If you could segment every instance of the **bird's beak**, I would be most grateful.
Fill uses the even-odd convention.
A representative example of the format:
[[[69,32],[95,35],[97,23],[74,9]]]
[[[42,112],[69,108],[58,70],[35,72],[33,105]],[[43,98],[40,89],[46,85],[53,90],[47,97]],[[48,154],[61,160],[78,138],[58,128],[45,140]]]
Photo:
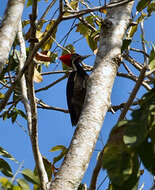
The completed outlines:
[[[82,61],[92,55],[84,55],[86,56],[81,56],[81,61]]]

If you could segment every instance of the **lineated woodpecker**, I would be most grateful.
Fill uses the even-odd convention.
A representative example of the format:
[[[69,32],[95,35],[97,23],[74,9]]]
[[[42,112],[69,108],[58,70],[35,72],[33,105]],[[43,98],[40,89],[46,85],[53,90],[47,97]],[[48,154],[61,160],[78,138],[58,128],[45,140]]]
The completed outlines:
[[[69,74],[66,91],[68,108],[69,110],[71,121],[73,126],[77,125],[82,109],[84,102],[86,92],[86,88],[87,82],[89,76],[84,70],[80,64],[82,61],[83,60],[89,56],[91,55],[83,56],[82,56],[78,54],[65,54],[67,55],[62,55],[59,59],[66,65],[70,67],[72,67],[73,71]]]

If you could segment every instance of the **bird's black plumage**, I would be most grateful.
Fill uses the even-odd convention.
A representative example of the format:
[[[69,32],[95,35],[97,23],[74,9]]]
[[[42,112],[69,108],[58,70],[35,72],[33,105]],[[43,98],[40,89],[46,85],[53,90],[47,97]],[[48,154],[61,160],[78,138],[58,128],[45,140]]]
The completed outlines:
[[[70,74],[68,79],[66,92],[67,94],[67,102],[70,115],[72,124],[73,126],[77,125],[77,123],[79,119],[81,113],[85,98],[86,92],[87,81],[89,76],[88,75],[84,70],[80,64],[80,59],[76,58],[72,60],[72,66],[73,70]],[[75,54],[75,56],[79,56],[78,54]]]

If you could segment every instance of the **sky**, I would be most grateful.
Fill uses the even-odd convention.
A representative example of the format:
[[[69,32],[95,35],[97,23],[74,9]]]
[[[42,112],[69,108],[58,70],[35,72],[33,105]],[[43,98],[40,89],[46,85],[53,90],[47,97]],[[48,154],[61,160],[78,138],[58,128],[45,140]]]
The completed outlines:
[[[52,161],[54,156],[55,156],[59,153],[51,153],[50,150],[53,146],[59,145],[63,145],[68,147],[75,129],[71,124],[69,114],[65,114],[61,112],[49,110],[44,110],[38,109],[38,121],[39,139],[39,143],[40,149],[42,154]],[[34,162],[29,137],[26,131],[27,131],[26,121],[19,117],[17,117],[18,123],[22,124],[21,128],[17,123],[13,124],[9,121],[4,121],[0,118],[0,146],[7,150],[11,154],[17,159],[20,163],[23,162],[23,168],[34,169]],[[93,170],[96,163],[96,158],[99,150],[101,150],[103,146],[106,142],[109,134],[112,128],[116,123],[120,113],[119,111],[114,114],[110,113],[107,113],[101,132],[100,136],[87,171],[84,177],[83,182],[89,184],[91,178],[91,174]],[[52,106],[59,107],[67,109],[66,98],[66,85],[67,79],[66,79],[46,91],[40,92],[36,94],[37,98],[41,99],[46,103]],[[127,100],[127,98],[132,90],[135,83],[126,79],[117,77],[114,85],[112,93],[111,98],[112,105],[117,105]],[[146,20],[144,24],[145,29],[145,36],[147,41],[155,42],[155,14],[150,19]],[[92,54],[92,52],[86,43],[85,39],[84,39],[75,44],[76,52],[83,55]],[[51,83],[62,76],[62,73],[57,75],[51,75],[43,77],[43,82],[39,84],[35,84],[35,89],[37,89]],[[62,34],[64,35],[71,24],[71,21],[66,21],[58,27],[57,37],[57,41],[61,40]],[[144,181],[145,185],[143,190],[147,190],[151,187],[152,183],[152,178],[146,170],[140,181],[140,186]],[[44,68],[44,72],[46,71],[63,70],[58,59],[55,64],[53,64],[47,68]],[[140,29],[134,37],[135,42],[133,46],[136,48],[141,47],[140,38]],[[66,45],[82,37],[77,33],[73,32],[68,40]],[[48,4],[41,0],[39,3],[38,15],[40,16],[45,8]],[[0,1],[0,18],[3,14],[6,6],[6,1]],[[25,8],[23,14],[23,19],[28,19],[28,16],[31,12],[31,8]],[[94,54],[92,56],[85,60],[85,63],[89,65],[93,65],[95,58]],[[98,181],[98,186],[102,181],[105,176],[106,176],[106,172],[101,171],[101,174]],[[14,172],[18,169],[19,165],[12,162],[8,161],[12,167]],[[146,90],[142,87],[138,93],[137,97],[142,95]],[[106,189],[108,183],[108,179],[104,184],[101,189]],[[57,49],[57,53],[61,56],[61,49]],[[49,18],[52,16],[52,12],[49,12],[48,16]],[[122,65],[119,69],[119,72],[123,70]],[[139,60],[141,61],[144,59],[139,56]],[[135,52],[132,56],[138,56]],[[130,115],[127,116],[130,118]]]

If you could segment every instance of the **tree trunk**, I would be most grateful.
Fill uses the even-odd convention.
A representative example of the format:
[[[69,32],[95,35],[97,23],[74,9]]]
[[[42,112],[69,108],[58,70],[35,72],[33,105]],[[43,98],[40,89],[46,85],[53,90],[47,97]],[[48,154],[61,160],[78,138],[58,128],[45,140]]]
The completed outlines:
[[[2,70],[5,63],[8,58],[9,53],[15,38],[17,31],[19,22],[21,18],[24,6],[25,1],[23,0],[9,0],[8,2],[7,9],[6,9],[4,18],[2,23],[0,27],[0,74]]]
[[[107,15],[102,25],[100,36],[100,42],[98,51],[95,63],[94,70],[90,76],[88,83],[87,89],[87,93],[84,107],[69,149],[69,151],[55,179],[51,184],[49,189],[52,190],[73,190],[77,189],[87,168],[95,145],[98,137],[107,111],[110,106],[110,98],[113,85],[116,75],[120,60],[122,41],[124,35],[128,25],[133,4],[133,0],[129,3],[123,4],[122,6],[118,6],[108,9]],[[111,0],[111,3],[117,1]]]

